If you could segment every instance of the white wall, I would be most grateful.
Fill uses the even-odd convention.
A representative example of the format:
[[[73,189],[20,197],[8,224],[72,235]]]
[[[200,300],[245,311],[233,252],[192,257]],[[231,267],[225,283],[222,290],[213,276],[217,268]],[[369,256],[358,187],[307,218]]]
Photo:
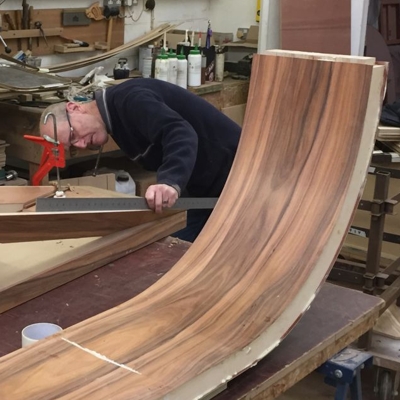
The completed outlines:
[[[211,20],[213,31],[231,32],[235,34],[238,27],[247,27],[255,23],[256,0],[156,0],[156,6],[154,10],[154,26],[156,27],[165,22],[181,23],[179,29],[199,30],[206,31],[208,20]],[[125,42],[130,41],[151,30],[151,13],[145,11],[141,13],[145,0],[138,0],[138,4],[127,9],[126,15],[131,16],[125,19]],[[85,8],[93,4],[94,0],[69,0],[67,6],[65,0],[27,0],[35,9],[56,8]],[[52,65],[76,59],[79,55],[75,53],[66,55],[55,55],[44,57],[41,66]],[[100,64],[110,73],[117,60],[121,56],[128,57],[128,61],[131,68],[136,67],[136,51],[121,55]],[[0,6],[0,10],[6,10],[21,9],[21,0],[7,0]],[[77,76],[84,74],[92,69],[94,65],[83,69],[71,71],[64,75]],[[78,53],[82,59],[91,56],[95,53]]]
[[[241,27],[245,28],[251,25],[257,25],[256,19],[256,10],[257,0],[210,0],[210,11],[212,27],[214,31],[225,32],[231,32],[236,36],[237,28]]]

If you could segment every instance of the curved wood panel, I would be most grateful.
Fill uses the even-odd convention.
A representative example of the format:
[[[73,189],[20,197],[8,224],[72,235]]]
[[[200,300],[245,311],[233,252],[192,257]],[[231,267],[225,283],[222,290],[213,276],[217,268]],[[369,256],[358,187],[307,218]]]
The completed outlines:
[[[31,399],[198,399],[219,385],[253,365],[279,344],[309,306],[335,259],[361,193],[374,140],[384,86],[384,68],[354,62],[300,58],[283,55],[258,55],[254,58],[249,98],[240,146],[226,187],[208,223],[194,244],[172,270],[146,291],[130,301],[75,326],[43,342],[21,350],[3,358],[0,367],[0,398]]]

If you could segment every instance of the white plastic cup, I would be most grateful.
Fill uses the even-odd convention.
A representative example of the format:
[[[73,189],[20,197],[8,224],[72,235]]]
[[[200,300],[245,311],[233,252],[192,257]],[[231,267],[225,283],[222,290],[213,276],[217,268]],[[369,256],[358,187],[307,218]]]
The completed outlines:
[[[40,340],[55,334],[58,332],[63,331],[61,327],[55,324],[49,323],[37,323],[26,326],[21,332],[22,340],[22,347],[25,347],[34,343]]]

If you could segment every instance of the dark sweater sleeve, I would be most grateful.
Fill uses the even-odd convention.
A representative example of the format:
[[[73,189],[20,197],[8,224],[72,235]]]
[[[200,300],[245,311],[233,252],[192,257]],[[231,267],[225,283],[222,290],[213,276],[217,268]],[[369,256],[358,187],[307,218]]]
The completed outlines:
[[[123,104],[126,113],[132,117],[130,118],[134,131],[138,133],[153,146],[161,147],[162,151],[162,161],[157,170],[157,183],[171,185],[179,188],[179,192],[184,190],[192,173],[196,160],[198,145],[198,135],[191,125],[177,113],[166,105],[157,95],[150,91],[143,90],[129,94]]]

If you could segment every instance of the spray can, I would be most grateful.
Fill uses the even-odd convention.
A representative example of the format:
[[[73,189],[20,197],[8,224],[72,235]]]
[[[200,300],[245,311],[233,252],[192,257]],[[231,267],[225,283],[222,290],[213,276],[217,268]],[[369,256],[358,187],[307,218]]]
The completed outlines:
[[[160,80],[167,81],[168,81],[168,55],[165,54],[165,50],[163,48],[160,55],[157,58],[155,66],[155,78]]]
[[[188,74],[188,64],[186,58],[184,54],[183,47],[181,47],[181,52],[177,57],[178,61],[177,76],[177,85],[185,89],[187,88]]]
[[[197,86],[201,86],[201,65],[202,57],[199,50],[198,49],[197,44],[194,50],[190,50],[188,58],[188,86],[196,87]]]
[[[177,84],[177,77],[178,61],[176,53],[171,49],[170,50],[168,54],[168,82],[175,84]]]

